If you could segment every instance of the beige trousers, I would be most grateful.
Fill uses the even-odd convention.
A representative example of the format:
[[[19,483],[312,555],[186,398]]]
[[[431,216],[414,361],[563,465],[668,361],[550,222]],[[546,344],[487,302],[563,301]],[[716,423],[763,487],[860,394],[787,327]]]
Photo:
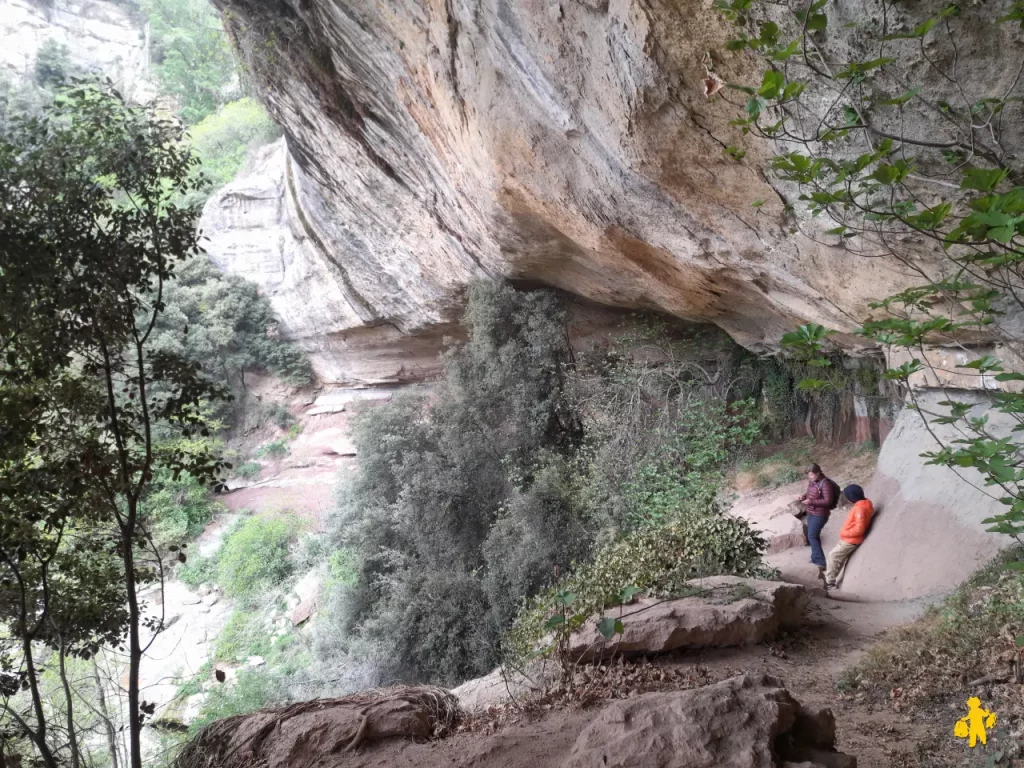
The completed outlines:
[[[831,585],[835,583],[844,565],[859,545],[844,542],[840,541],[828,554],[827,561],[826,583]]]

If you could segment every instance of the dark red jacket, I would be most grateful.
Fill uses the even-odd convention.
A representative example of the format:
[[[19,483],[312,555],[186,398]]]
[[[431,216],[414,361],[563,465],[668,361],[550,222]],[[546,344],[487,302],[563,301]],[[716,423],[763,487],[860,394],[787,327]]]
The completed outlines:
[[[806,511],[809,515],[822,516],[829,515],[835,501],[833,484],[823,475],[818,481],[810,481],[804,499]]]

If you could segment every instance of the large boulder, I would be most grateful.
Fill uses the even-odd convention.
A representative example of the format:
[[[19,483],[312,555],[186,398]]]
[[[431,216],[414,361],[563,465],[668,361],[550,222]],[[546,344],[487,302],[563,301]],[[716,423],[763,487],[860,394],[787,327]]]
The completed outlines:
[[[638,768],[650,766],[665,768],[771,768],[795,764],[811,768],[856,768],[856,758],[835,752],[835,729],[833,715],[828,709],[813,713],[803,708],[775,678],[744,675],[711,685],[686,691],[649,694],[608,705],[581,734],[561,768]]]
[[[365,691],[340,699],[322,699],[298,703],[285,708],[264,710],[219,720],[206,727],[181,752],[175,762],[176,768],[250,768],[256,764],[265,768],[296,768],[300,766],[340,766],[348,762],[347,753],[373,743],[394,739],[423,740],[444,734],[457,720],[460,712],[457,700],[447,690],[426,686]]]
[[[773,640],[780,630],[799,626],[810,598],[802,585],[729,576],[719,576],[688,582],[695,595],[672,600],[643,599],[629,605],[609,610],[607,616],[622,616],[623,632],[607,640],[598,631],[596,622],[591,621],[572,636],[571,652],[574,657],[587,661],[616,654],[635,655],[662,653],[682,649],[741,646]]]

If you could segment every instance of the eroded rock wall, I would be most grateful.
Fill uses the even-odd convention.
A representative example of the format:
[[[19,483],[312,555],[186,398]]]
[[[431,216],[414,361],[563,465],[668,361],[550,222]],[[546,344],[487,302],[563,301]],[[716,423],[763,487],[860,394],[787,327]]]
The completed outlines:
[[[325,271],[342,301],[322,308],[352,327],[389,325],[406,334],[451,322],[466,281],[486,275],[535,280],[614,306],[661,310],[688,319],[714,321],[750,349],[768,348],[796,323],[810,321],[849,330],[867,301],[905,285],[913,277],[905,266],[859,257],[826,244],[783,212],[785,202],[760,171],[770,147],[754,144],[741,164],[722,156],[724,146],[743,143],[731,121],[737,107],[703,96],[704,52],[719,55],[730,33],[708,2],[646,0],[355,0],[345,3],[238,0],[217,0],[271,110],[287,131],[295,196],[324,249]],[[715,68],[728,81],[758,79],[750,59],[732,54]]]
[[[111,79],[127,97],[140,102],[153,97],[156,93],[148,79],[149,69],[148,35],[144,17],[129,4],[120,4],[111,0],[0,0],[0,74],[15,81],[33,76],[37,51],[48,39],[67,46],[71,63],[85,70],[99,73]]]

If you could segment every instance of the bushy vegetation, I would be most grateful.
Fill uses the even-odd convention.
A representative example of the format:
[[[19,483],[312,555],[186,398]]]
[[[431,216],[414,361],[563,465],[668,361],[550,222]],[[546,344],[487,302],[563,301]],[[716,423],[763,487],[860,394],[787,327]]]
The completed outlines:
[[[142,505],[143,513],[149,522],[149,529],[160,549],[180,544],[198,536],[215,515],[224,510],[224,505],[211,496],[209,486],[190,474],[182,472],[176,479],[171,471],[160,469],[155,474],[151,485]]]
[[[656,365],[645,355],[632,362],[619,347],[584,365],[567,348],[564,313],[553,293],[521,293],[502,285],[480,284],[471,288],[465,320],[469,340],[445,353],[445,374],[430,398],[408,397],[363,411],[354,423],[361,468],[344,495],[334,537],[347,553],[344,566],[354,576],[334,584],[336,615],[353,639],[385,662],[385,677],[450,683],[488,671],[499,661],[502,639],[529,598],[542,594],[528,615],[543,614],[552,586],[574,585],[596,611],[631,584],[660,595],[678,589],[683,581],[701,573],[751,573],[758,567],[763,544],[744,524],[721,517],[717,500],[725,467],[734,452],[760,434],[751,402],[727,403],[722,394],[743,391],[741,373],[722,391],[722,379],[703,377],[695,360],[718,355],[692,334],[678,346],[692,353]],[[533,619],[523,619],[519,625],[522,638]],[[655,331],[650,342],[661,343],[665,333]]]
[[[293,513],[280,513],[273,516],[253,516],[246,519],[227,536],[217,556],[217,582],[229,596],[247,597],[283,581],[293,572],[288,548],[300,529],[299,522]]]
[[[218,15],[208,0],[142,0],[142,10],[147,16],[151,27],[153,68],[163,92],[173,96],[179,103],[181,116],[187,124],[195,124],[214,112],[219,105],[239,96],[240,86],[231,48]]]
[[[182,265],[176,280],[165,289],[164,300],[166,307],[154,332],[153,344],[156,349],[174,352],[200,364],[208,376],[237,390],[243,389],[246,370],[263,370],[297,385],[307,383],[312,378],[308,360],[298,348],[280,338],[277,331],[278,323],[268,300],[260,294],[255,285],[238,276],[221,273],[205,255],[198,255]]]
[[[215,189],[231,181],[242,168],[250,149],[269,143],[281,135],[281,130],[271,119],[261,104],[250,96],[225,104],[189,129],[193,149],[202,161],[202,171]]]

